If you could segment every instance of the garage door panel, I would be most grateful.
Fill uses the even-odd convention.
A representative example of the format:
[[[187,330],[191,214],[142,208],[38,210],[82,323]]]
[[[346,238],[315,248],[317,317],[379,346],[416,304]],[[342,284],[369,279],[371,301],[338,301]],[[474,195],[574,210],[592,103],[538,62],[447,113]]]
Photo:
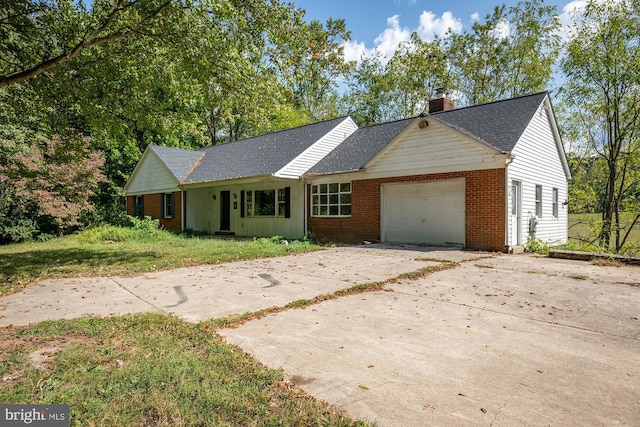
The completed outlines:
[[[395,184],[385,184],[383,194],[383,239],[392,242],[422,243],[440,245],[457,244],[464,245],[465,229],[465,184],[464,179]]]

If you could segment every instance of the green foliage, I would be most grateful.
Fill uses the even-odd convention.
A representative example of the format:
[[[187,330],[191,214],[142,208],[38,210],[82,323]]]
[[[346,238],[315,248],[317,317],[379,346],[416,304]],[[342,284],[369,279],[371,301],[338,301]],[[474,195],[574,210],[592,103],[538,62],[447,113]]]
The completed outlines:
[[[525,252],[532,253],[537,253],[545,255],[549,253],[550,248],[548,244],[540,239],[528,239],[524,246]]]
[[[378,55],[361,61],[348,83],[350,91],[344,98],[345,109],[353,113],[359,123],[364,125],[415,116],[428,110],[427,101],[433,97],[436,88],[443,87],[449,90],[457,103],[463,105],[473,105],[547,90],[552,77],[552,69],[559,54],[559,22],[555,6],[545,6],[542,0],[526,0],[508,8],[504,6],[496,7],[493,13],[486,16],[484,21],[474,23],[470,30],[459,34],[450,31],[444,38],[436,38],[432,41],[424,41],[416,34],[412,35],[410,41],[403,43],[386,64],[384,59]]]
[[[40,279],[85,276],[113,276],[206,264],[212,264],[318,250],[322,248],[308,241],[291,241],[286,245],[280,236],[273,239],[244,240],[189,237],[158,229],[158,221],[133,219],[126,227],[102,226],[85,230],[78,234],[42,241],[31,241],[24,243],[0,246],[0,294],[17,291]]]
[[[614,2],[602,2],[591,0],[587,2],[583,18],[578,20],[571,31],[571,39],[566,48],[566,54],[562,62],[562,69],[567,77],[567,82],[560,92],[565,103],[567,128],[569,136],[580,143],[579,147],[587,158],[597,158],[598,174],[589,175],[589,179],[596,181],[595,190],[598,208],[602,209],[603,215],[599,236],[599,245],[620,253],[628,239],[630,233],[623,233],[620,224],[621,209],[640,211],[637,201],[640,183],[640,93],[637,89],[640,85],[640,2],[636,0],[625,0]]]
[[[19,242],[28,240],[34,237],[39,230],[37,225],[33,220],[24,218],[17,218],[3,217],[2,222],[3,223],[0,227],[0,235],[3,241],[14,242]]]
[[[121,242],[133,241],[155,240],[170,233],[159,228],[159,220],[147,216],[143,220],[129,215],[128,220],[129,225],[127,227],[108,225],[101,226],[85,230],[78,234],[78,238],[81,243]]]
[[[0,375],[15,377],[0,388],[0,400],[4,402],[65,403],[71,405],[70,425],[130,426],[139,425],[201,426],[210,425],[301,425],[364,426],[364,423],[350,420],[336,410],[299,392],[292,392],[282,385],[282,371],[266,369],[263,365],[234,346],[227,345],[213,333],[212,323],[190,324],[166,315],[146,314],[105,319],[89,318],[70,321],[43,322],[34,327],[0,331],[2,342],[12,342],[11,348],[3,354]],[[52,354],[40,369],[34,369],[25,355],[53,343],[62,349]]]
[[[552,69],[559,52],[559,31],[560,25],[555,6],[545,6],[542,0],[519,1],[514,7],[497,6],[492,15],[487,15],[484,22],[475,22],[470,33],[450,34],[445,40],[445,53],[451,68],[453,87],[460,93],[462,104],[473,105],[547,90],[552,74]]]

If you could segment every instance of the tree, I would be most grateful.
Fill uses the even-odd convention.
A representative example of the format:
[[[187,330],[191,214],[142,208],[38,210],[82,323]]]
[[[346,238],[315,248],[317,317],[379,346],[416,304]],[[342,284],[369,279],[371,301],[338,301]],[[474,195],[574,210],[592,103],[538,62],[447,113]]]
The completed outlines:
[[[168,28],[173,28],[172,19],[185,6],[181,1],[165,0],[97,0],[89,3],[66,0],[59,1],[49,0],[8,0],[0,11],[0,34],[2,39],[8,41],[0,51],[3,67],[0,76],[0,87],[21,82],[38,76],[74,59],[86,49],[110,43],[114,41],[140,35],[157,36],[164,35]]]
[[[449,65],[441,48],[441,42],[437,38],[433,41],[424,41],[420,39],[417,33],[413,33],[409,42],[403,43],[395,53],[387,67],[391,89],[391,99],[396,111],[396,118],[403,118],[412,117],[428,111],[428,102],[439,87],[450,87],[451,79],[449,72]]]
[[[459,34],[451,33],[444,39],[445,45],[444,49],[453,77],[453,87],[463,104],[473,105],[547,90],[552,74],[552,69],[559,51],[559,21],[555,11],[555,6],[543,6],[543,0],[520,1],[516,6],[508,8],[504,6],[496,7],[492,15],[487,15],[484,23],[478,22],[474,23],[471,32]]]
[[[342,42],[350,40],[350,32],[346,30],[345,20],[329,18],[325,24],[315,20],[307,24],[300,24],[303,14],[298,11],[289,22],[273,34],[273,48],[271,52],[271,62],[284,86],[291,89],[294,104],[298,109],[306,111],[313,120],[321,120],[335,116],[338,110],[338,97],[335,90],[339,80],[348,78],[356,64],[352,62],[345,62]]]
[[[342,98],[343,108],[349,112],[360,125],[364,126],[391,120],[395,117],[395,112],[391,107],[391,88],[394,84],[390,81],[392,77],[388,74],[380,53],[376,52],[375,56],[362,58],[348,82],[348,93]]]
[[[603,221],[599,236],[600,244],[618,252],[622,249],[633,226],[640,218],[640,213],[636,214],[633,224],[624,234],[621,229],[620,213],[623,206],[636,197],[640,180],[640,71],[640,0],[623,0],[616,2],[602,2],[588,0],[583,17],[574,26],[562,65],[567,81],[561,92],[565,103],[571,108],[572,138],[583,142],[583,146],[587,151],[600,157],[606,165],[606,185],[601,201],[603,212]],[[640,212],[637,202],[633,208]]]
[[[104,180],[101,170],[104,161],[101,154],[90,149],[87,138],[81,137],[71,130],[65,135],[56,135],[51,138],[40,138],[31,132],[13,128],[13,135],[9,135],[6,128],[0,134],[0,144],[2,148],[0,158],[0,209],[15,216],[9,218],[5,217],[0,225],[0,240],[18,240],[38,231],[60,233],[68,227],[77,225],[79,215],[82,211],[91,209],[90,199],[99,182]],[[26,137],[29,141],[19,141]]]

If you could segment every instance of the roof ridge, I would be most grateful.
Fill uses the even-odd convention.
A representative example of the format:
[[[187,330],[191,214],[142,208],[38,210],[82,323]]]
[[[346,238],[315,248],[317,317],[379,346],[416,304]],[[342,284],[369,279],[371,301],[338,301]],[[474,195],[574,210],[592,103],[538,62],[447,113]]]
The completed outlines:
[[[359,126],[357,130],[362,130],[378,126],[387,125],[396,123],[404,121],[413,120],[415,119],[424,116],[421,114],[419,115],[407,118],[399,119],[391,121],[380,123],[371,124],[366,126],[360,127]]]
[[[484,103],[471,105],[450,110],[440,111],[432,113],[429,113],[429,115],[436,115],[449,112],[455,111],[459,111],[472,108],[490,105],[500,103],[517,100],[519,99],[537,96],[544,94],[546,95],[550,94],[548,90],[539,92],[531,94],[522,95],[515,97],[498,100],[488,102]]]
[[[296,127],[283,129],[252,136],[238,140],[230,141],[221,144],[211,145],[199,149],[196,151],[202,151],[210,149],[210,148],[224,146],[235,143],[251,140],[251,139],[264,137],[270,135],[302,129],[302,128],[321,124],[342,119],[343,120],[351,117],[348,115],[343,115],[335,118],[322,120],[320,121],[297,126]]]

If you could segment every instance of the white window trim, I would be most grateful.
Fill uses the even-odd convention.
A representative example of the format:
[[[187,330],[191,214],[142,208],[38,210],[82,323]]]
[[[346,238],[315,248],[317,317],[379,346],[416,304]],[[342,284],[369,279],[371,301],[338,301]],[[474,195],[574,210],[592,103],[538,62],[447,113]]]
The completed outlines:
[[[279,216],[280,209],[280,205],[286,205],[286,195],[285,193],[284,198],[281,202],[279,198],[281,190],[284,194],[286,187],[279,187],[277,188],[273,188],[249,190],[244,191],[245,196],[244,217],[247,218],[287,218],[285,214]],[[270,191],[274,191],[275,197],[274,203],[275,213],[274,215],[255,215],[255,192]]]
[[[163,217],[166,219],[171,219],[175,217],[175,194],[173,193],[165,193],[163,199]],[[167,199],[168,195],[171,199],[173,203],[167,203]],[[169,210],[169,206],[171,206],[173,211],[173,215]]]
[[[351,198],[352,192],[352,182],[335,182],[319,184],[311,184],[311,216],[319,218],[346,218],[351,217],[352,213],[351,209],[349,214],[343,214],[333,215],[329,214],[323,215],[319,213],[314,213],[316,207],[326,206],[328,210],[330,206],[338,206],[338,210],[340,211],[342,206],[348,206],[352,209],[352,202]],[[324,194],[328,197],[332,195],[338,195],[338,204],[330,204],[327,200],[327,204],[314,204],[314,195],[320,195]],[[339,196],[349,194],[350,203],[341,203]],[[330,193],[328,190],[330,185],[334,185],[334,184],[338,186],[338,193]],[[349,187],[349,192],[343,192],[341,186],[348,183]],[[327,193],[320,193],[320,187],[326,184]]]
[[[536,184],[535,189],[535,213],[537,217],[542,218],[543,214],[543,187],[542,185]],[[540,193],[538,196],[538,187],[540,189]]]
[[[558,188],[553,187],[555,188],[552,188],[552,217],[557,219],[559,216],[559,192]]]

